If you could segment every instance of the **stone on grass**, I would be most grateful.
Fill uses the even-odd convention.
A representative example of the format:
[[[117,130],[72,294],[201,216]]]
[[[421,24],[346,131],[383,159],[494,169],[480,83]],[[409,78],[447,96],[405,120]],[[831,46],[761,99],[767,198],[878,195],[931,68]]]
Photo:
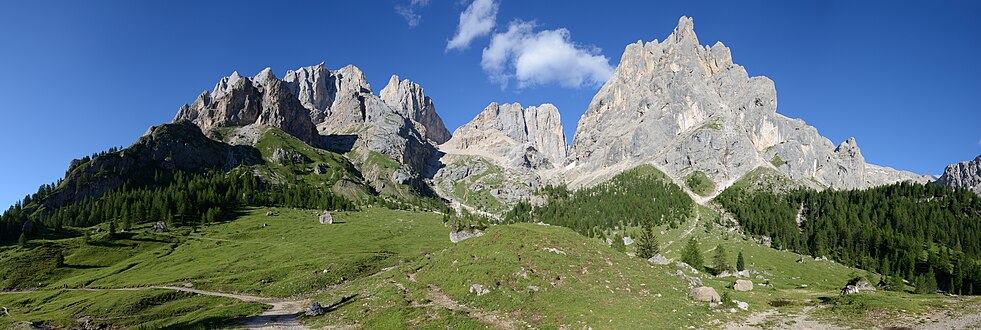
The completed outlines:
[[[324,314],[326,311],[321,305],[319,302],[314,302],[310,304],[310,305],[306,310],[304,314],[307,316],[316,316]]]
[[[739,279],[741,280],[736,280],[734,285],[733,286],[734,290],[739,291],[749,291],[753,290],[753,282],[749,280],[745,280]]]
[[[169,229],[166,223],[162,221],[158,221],[152,226],[153,231],[160,233],[165,232],[169,232]]]
[[[329,211],[325,210],[319,217],[319,222],[322,224],[332,224],[333,222],[331,213]]]
[[[721,301],[721,297],[714,288],[708,287],[698,287],[691,290],[689,295],[694,299],[698,301],[713,302],[717,302]]]

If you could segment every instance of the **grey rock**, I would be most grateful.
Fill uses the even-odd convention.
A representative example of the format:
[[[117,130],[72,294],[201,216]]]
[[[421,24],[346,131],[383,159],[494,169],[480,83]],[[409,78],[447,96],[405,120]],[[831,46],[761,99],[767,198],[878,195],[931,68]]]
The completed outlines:
[[[152,227],[153,231],[158,233],[169,232],[169,229],[166,223],[162,221],[157,221]]]
[[[457,129],[450,140],[440,147],[448,152],[475,154],[495,159],[502,164],[530,168],[550,167],[564,164],[566,156],[566,144],[558,109],[549,104],[524,108],[519,103],[501,104],[494,102],[489,105],[471,121]]]
[[[305,310],[304,315],[309,316],[317,316],[326,313],[326,309],[322,307],[320,303],[318,302],[314,302],[309,305],[309,307]]]
[[[332,215],[330,211],[325,210],[319,217],[319,220],[320,224],[332,224],[333,222]]]
[[[657,254],[652,257],[648,259],[648,262],[659,265],[666,265],[670,263],[670,262],[667,258],[660,254]]]
[[[712,302],[717,302],[721,301],[721,297],[714,288],[708,287],[697,287],[691,290],[689,294],[691,298],[697,301]]]
[[[211,92],[205,91],[192,103],[182,106],[175,117],[174,122],[186,120],[198,125],[204,133],[209,133],[213,128],[258,125],[264,125],[278,128],[313,146],[321,146],[322,142],[308,112],[290,90],[286,83],[276,78],[268,67],[253,78],[242,77],[236,71],[230,76],[222,78]]]
[[[314,174],[320,175],[324,175],[328,173],[329,168],[326,164],[320,163],[316,165],[315,165],[313,170]]]
[[[737,291],[749,291],[753,290],[753,282],[749,280],[745,280],[739,279],[740,280],[736,280],[733,286],[733,289]]]
[[[733,63],[729,48],[720,43],[710,46],[700,46],[690,18],[682,17],[672,34],[662,42],[640,42],[627,46],[620,63],[612,76],[596,95],[578,124],[570,156],[576,167],[569,177],[586,176],[608,167],[629,168],[623,164],[652,163],[680,182],[696,171],[703,172],[719,186],[718,192],[753,169],[761,166],[774,168],[795,180],[816,182],[820,188],[850,189],[907,180],[923,180],[922,176],[885,168],[867,166],[853,138],[837,146],[801,120],[788,118],[776,113],[777,102],[774,82],[765,77],[750,77],[744,68]]]
[[[272,161],[283,164],[305,164],[311,162],[312,160],[300,153],[292,151],[288,151],[282,148],[275,149],[271,158]]]
[[[954,188],[964,188],[981,195],[981,155],[973,160],[949,165],[945,169],[943,174],[935,183]]]
[[[481,236],[484,234],[482,231],[474,229],[474,230],[451,231],[449,235],[451,242],[456,243],[460,242],[464,240],[472,238]]]
[[[381,90],[380,96],[383,101],[403,116],[417,123],[416,128],[426,138],[438,144],[443,143],[450,139],[451,135],[436,112],[432,99],[425,95],[421,86],[408,80],[400,79],[394,74],[386,87]]]

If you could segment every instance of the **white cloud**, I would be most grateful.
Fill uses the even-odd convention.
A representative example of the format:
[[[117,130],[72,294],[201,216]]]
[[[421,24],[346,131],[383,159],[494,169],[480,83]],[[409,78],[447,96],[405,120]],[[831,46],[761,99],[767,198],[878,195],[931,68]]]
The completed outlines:
[[[601,85],[609,78],[613,70],[609,63],[609,58],[600,54],[600,49],[593,47],[588,48],[572,43],[570,31],[564,28],[552,30],[535,31],[535,22],[513,21],[506,32],[495,34],[492,38],[489,46],[483,50],[481,65],[484,71],[490,75],[491,79],[506,87],[511,79],[516,80],[519,88],[556,83],[564,87],[576,88]]]
[[[422,20],[422,16],[417,12],[419,8],[425,7],[429,5],[430,0],[411,0],[406,4],[396,4],[395,8],[395,12],[404,18],[410,27],[415,27],[419,25]]]
[[[453,38],[447,42],[446,50],[457,49],[464,49],[468,48],[471,42],[475,39],[489,34],[496,24],[496,17],[498,12],[499,4],[493,0],[474,0],[460,15],[458,28]]]

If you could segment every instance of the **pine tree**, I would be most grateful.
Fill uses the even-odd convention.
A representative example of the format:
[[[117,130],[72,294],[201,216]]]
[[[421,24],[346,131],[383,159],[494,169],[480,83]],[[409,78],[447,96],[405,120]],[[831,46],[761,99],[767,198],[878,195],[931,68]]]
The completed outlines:
[[[623,240],[624,239],[622,234],[618,233],[617,234],[613,236],[611,246],[617,251],[621,252],[625,252],[626,251],[626,247]]]
[[[702,270],[704,266],[704,261],[698,246],[698,242],[693,237],[688,241],[686,245],[682,251],[682,261],[686,263],[691,266],[697,270]]]
[[[659,253],[659,249],[657,239],[653,231],[653,225],[652,221],[645,221],[643,225],[643,229],[638,240],[637,252],[637,256],[643,259],[648,259]]]
[[[115,220],[110,220],[109,225],[109,233],[110,237],[115,236],[116,232],[116,227]]]
[[[742,251],[740,251],[737,256],[736,269],[736,270],[741,272],[741,271],[745,270],[745,262],[744,257]]]
[[[724,248],[721,244],[717,246],[713,260],[714,265],[716,273],[719,273],[732,270],[732,266],[728,262],[728,255]]]
[[[18,240],[18,245],[23,248],[27,247],[28,239],[25,233],[22,232]]]

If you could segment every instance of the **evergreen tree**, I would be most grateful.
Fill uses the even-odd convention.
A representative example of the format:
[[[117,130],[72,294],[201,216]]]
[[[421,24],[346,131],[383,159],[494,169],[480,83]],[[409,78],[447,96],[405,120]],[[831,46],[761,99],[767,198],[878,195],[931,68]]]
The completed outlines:
[[[115,220],[110,220],[109,225],[109,233],[110,237],[115,236],[116,232],[116,227]]]
[[[613,236],[611,246],[617,251],[621,252],[625,252],[626,250],[626,246],[623,239],[624,239],[622,234],[618,233],[617,234]]]
[[[717,246],[713,260],[714,265],[716,273],[719,273],[727,271],[732,271],[732,266],[728,262],[728,256],[723,245],[721,244]]]
[[[904,285],[902,278],[897,274],[893,274],[895,275],[888,276],[886,280],[886,289],[890,291],[903,291]]]
[[[657,239],[653,231],[653,222],[649,220],[644,222],[643,229],[637,243],[637,256],[643,259],[648,259],[659,253],[659,249]]]
[[[682,251],[682,261],[691,266],[697,270],[702,270],[704,266],[704,261],[698,246],[698,242],[692,236],[689,240],[685,246]]]
[[[18,240],[18,245],[22,248],[28,247],[27,246],[28,242],[28,238],[25,233],[22,232]]]
[[[737,256],[736,269],[736,270],[741,272],[741,271],[745,270],[745,262],[744,257],[742,251],[740,251]]]

